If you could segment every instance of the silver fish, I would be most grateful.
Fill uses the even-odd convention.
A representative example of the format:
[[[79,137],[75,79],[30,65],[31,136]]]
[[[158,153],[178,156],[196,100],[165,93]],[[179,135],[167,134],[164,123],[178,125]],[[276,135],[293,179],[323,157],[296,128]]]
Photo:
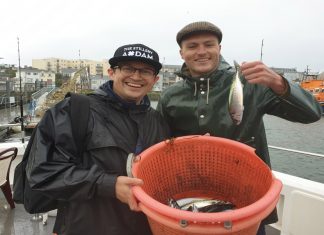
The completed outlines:
[[[197,200],[198,199],[191,201],[191,202],[181,206],[181,209],[184,210],[192,211],[195,208],[197,208],[198,211],[200,211],[204,208],[206,208],[212,206],[222,205],[231,204],[230,202],[222,201],[223,200],[209,199],[201,199]]]
[[[234,64],[236,69],[236,72],[233,78],[233,81],[230,89],[229,100],[228,106],[230,115],[234,123],[234,124],[238,125],[241,123],[243,116],[243,112],[244,108],[243,103],[243,85],[240,79],[240,74],[241,72],[239,64],[234,60]]]
[[[170,206],[174,208],[193,212],[207,212],[211,213],[212,212],[219,212],[234,209],[235,207],[231,202],[213,199],[203,198],[185,198],[177,200],[172,199],[172,198],[168,200],[169,207]]]
[[[168,199],[168,205],[173,208],[180,209],[181,209],[181,208],[177,202],[177,201],[172,198]]]

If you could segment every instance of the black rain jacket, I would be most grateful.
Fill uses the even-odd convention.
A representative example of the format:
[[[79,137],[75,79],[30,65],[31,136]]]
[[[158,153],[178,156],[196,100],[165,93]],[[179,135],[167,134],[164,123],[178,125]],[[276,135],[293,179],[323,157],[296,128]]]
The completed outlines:
[[[32,188],[40,191],[60,201],[54,231],[60,235],[85,234],[108,235],[145,235],[151,233],[146,217],[143,213],[134,212],[129,209],[128,205],[121,202],[115,197],[115,185],[117,176],[126,176],[126,161],[129,153],[139,152],[169,137],[169,129],[159,113],[150,107],[150,102],[146,96],[142,104],[138,105],[123,102],[112,90],[112,82],[107,82],[94,94],[89,96],[90,100],[90,114],[88,126],[79,128],[87,128],[87,138],[85,150],[81,160],[77,156],[77,151],[73,140],[69,112],[69,99],[65,99],[46,112],[39,124],[28,164],[27,176]]]

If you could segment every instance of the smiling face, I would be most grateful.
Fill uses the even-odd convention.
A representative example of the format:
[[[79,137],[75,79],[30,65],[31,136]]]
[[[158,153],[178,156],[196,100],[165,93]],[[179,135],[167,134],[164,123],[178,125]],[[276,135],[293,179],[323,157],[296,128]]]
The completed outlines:
[[[129,62],[124,62],[118,65],[117,67],[108,69],[108,73],[111,79],[114,81],[113,86],[113,91],[120,97],[126,101],[131,102],[136,102],[136,104],[139,104],[143,98],[152,88],[154,84],[158,81],[159,77],[155,75],[155,71],[154,67],[145,63],[136,61],[127,61]],[[133,68],[142,70],[141,71],[137,70],[132,75],[129,71],[133,69]],[[150,71],[153,71],[153,75],[150,77],[148,75]]]
[[[218,67],[221,47],[216,36],[212,34],[208,33],[202,33],[200,34],[192,35],[185,39],[181,42],[181,46],[180,53],[182,58],[185,62],[192,76],[195,77],[203,75],[212,71]]]

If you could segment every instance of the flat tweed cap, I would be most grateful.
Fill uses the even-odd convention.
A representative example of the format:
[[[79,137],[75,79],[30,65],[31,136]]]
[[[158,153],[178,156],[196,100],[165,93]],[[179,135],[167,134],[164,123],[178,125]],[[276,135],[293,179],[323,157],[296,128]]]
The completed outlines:
[[[219,44],[222,40],[222,33],[220,29],[212,23],[204,21],[199,21],[201,22],[194,22],[187,25],[179,31],[176,37],[177,42],[181,47],[181,42],[189,36],[199,33],[204,33],[204,32],[213,34],[218,38],[219,42]]]

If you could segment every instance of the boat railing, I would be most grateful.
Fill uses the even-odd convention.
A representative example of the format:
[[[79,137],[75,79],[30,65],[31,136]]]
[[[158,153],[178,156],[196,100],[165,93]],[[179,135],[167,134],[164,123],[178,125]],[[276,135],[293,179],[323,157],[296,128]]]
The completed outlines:
[[[21,126],[21,123],[9,123],[7,124],[0,124],[0,128],[10,127],[17,126]],[[23,124],[26,125],[26,123]]]
[[[281,150],[289,152],[296,153],[300,154],[313,156],[317,157],[324,158],[324,154],[315,153],[303,151],[292,149],[286,148],[270,145],[267,146],[271,149]]]

